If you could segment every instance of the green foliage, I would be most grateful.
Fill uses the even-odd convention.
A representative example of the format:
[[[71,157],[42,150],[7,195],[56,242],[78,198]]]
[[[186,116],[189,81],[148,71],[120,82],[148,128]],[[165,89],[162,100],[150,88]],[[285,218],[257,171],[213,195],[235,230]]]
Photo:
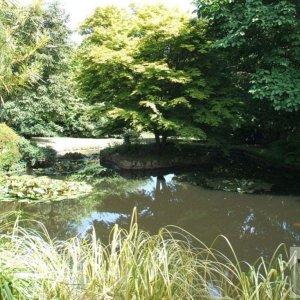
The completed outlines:
[[[218,61],[222,62],[223,72],[229,80],[226,85],[236,88],[227,91],[229,97],[235,93],[241,100],[243,106],[239,108],[239,114],[243,121],[240,128],[231,132],[232,143],[240,143],[261,144],[269,149],[267,155],[282,161],[296,162],[297,153],[295,140],[299,134],[300,82],[299,66],[300,62],[300,44],[299,40],[300,32],[300,2],[296,0],[287,1],[283,0],[271,0],[267,1],[257,0],[250,1],[240,0],[196,0],[199,17],[208,20],[208,37],[212,40],[214,55]],[[275,144],[282,144],[279,151]],[[220,134],[224,136],[224,131]]]
[[[185,142],[173,142],[170,140],[166,145],[166,149],[165,153],[162,153],[161,156],[178,155],[185,155],[190,156],[188,155],[194,156],[205,155],[209,152],[216,152],[221,158],[222,152],[217,146],[204,143],[190,142],[191,143]],[[143,158],[147,159],[149,156],[153,157],[157,157],[157,149],[155,143],[151,143],[147,144],[138,144],[126,145],[126,144],[114,146],[109,148],[103,149],[100,154],[114,154],[121,154],[127,156]]]
[[[75,182],[52,179],[48,177],[35,177],[26,175],[20,176],[6,176],[0,174],[1,187],[0,188],[0,195],[1,201],[10,201],[31,202],[38,202],[57,201],[67,199],[71,199],[79,197],[91,191],[92,187],[82,182],[80,183]]]
[[[4,124],[2,124],[4,123],[0,124],[0,169],[8,169],[14,164],[18,162],[21,158],[21,154],[18,147],[18,143],[21,141],[21,137],[20,137],[10,128]]]
[[[92,136],[93,126],[86,114],[88,106],[84,104],[80,98],[77,98],[74,92],[75,88],[74,84],[70,77],[70,73],[66,72],[65,74],[51,75],[46,83],[37,85],[33,90],[26,90],[19,94],[13,95],[10,99],[12,100],[5,103],[3,113],[3,118],[21,134],[27,136],[58,136],[62,135],[69,136]]]
[[[85,39],[78,55],[80,66],[78,78],[83,95],[93,104],[98,104],[97,108],[98,114],[102,117],[105,112],[108,119],[104,126],[111,130],[110,122],[117,126],[131,128],[138,132],[151,131],[157,136],[156,141],[160,142],[159,137],[163,136],[162,143],[169,135],[190,136],[205,138],[207,134],[200,128],[201,124],[207,126],[218,126],[224,120],[230,120],[231,114],[227,107],[232,107],[231,101],[221,101],[218,93],[212,93],[213,88],[218,84],[216,79],[211,81],[202,73],[209,69],[210,63],[209,51],[210,43],[206,37],[207,24],[202,20],[196,20],[175,10],[171,10],[162,5],[134,7],[131,11],[119,9],[115,7],[98,8],[93,16],[86,21],[82,28]]]
[[[270,144],[267,150],[265,151],[265,155],[270,155],[272,159],[273,158],[282,163],[288,164],[294,166],[300,166],[300,142],[299,138],[296,137],[291,140],[287,142],[285,139],[278,140]]]
[[[103,178],[116,176],[116,174],[113,170],[109,169],[106,168],[100,165],[99,160],[100,159],[94,160],[87,162],[82,169],[78,171],[73,173],[69,178],[70,178],[70,180],[82,181],[91,182],[96,182],[100,180],[103,180]]]
[[[41,62],[33,56],[38,50],[46,45],[48,38],[47,32],[40,30],[40,22],[32,14],[39,14],[40,6],[38,3],[29,9],[25,9],[10,1],[0,1],[0,54],[0,93],[1,105],[2,105],[8,94],[36,81],[38,79],[40,70]],[[29,25],[32,29],[29,33],[27,29]]]
[[[20,134],[27,137],[36,136],[48,136],[71,135],[82,136],[91,135],[93,130],[93,126],[86,114],[88,107],[77,95],[72,73],[75,67],[72,62],[72,46],[69,40],[70,31],[67,26],[67,17],[63,9],[60,8],[57,3],[51,3],[44,7],[40,7],[38,10],[31,7],[22,9],[28,14],[28,20],[23,32],[19,32],[17,38],[25,45],[33,43],[34,33],[37,30],[43,33],[47,33],[48,38],[47,43],[35,51],[31,56],[31,61],[39,61],[39,81],[25,89],[19,90],[14,90],[8,98],[7,96],[2,111],[2,117],[8,125],[12,127]]]
[[[2,123],[0,126],[0,169],[4,169],[6,170],[16,168],[18,164],[26,163],[26,165],[32,167],[38,165],[48,165],[53,163],[55,159],[56,155],[55,151],[47,148],[42,148],[19,136],[10,128],[6,125]]]
[[[257,70],[253,76],[251,82],[252,86],[250,92],[253,96],[253,98],[258,100],[269,99],[272,103],[275,110],[279,110],[292,111],[299,110],[300,104],[300,93],[299,89],[300,83],[300,75],[298,70],[290,68],[275,68],[275,67],[270,70]]]
[[[112,170],[104,167],[100,165],[98,156],[78,157],[72,153],[72,155],[66,155],[62,158],[58,158],[52,166],[35,169],[32,171],[37,175],[46,175],[58,177],[64,176],[68,176],[68,179],[72,180],[81,181],[92,182],[105,177],[115,176],[117,174]]]
[[[41,165],[45,166],[53,164],[56,159],[56,155],[55,151],[49,148],[39,147],[35,144],[25,139],[21,139],[18,143],[19,152],[21,153],[21,160],[27,164],[27,166],[34,167]]]
[[[155,155],[156,153],[156,148],[154,144],[132,144],[130,145],[124,144],[120,145],[119,145],[107,148],[102,150],[102,154],[108,153],[109,154],[115,154],[113,153],[120,154],[126,154],[130,156],[134,156],[136,155],[141,156],[145,156],[153,154]]]
[[[300,108],[300,92],[299,88],[300,80],[299,70],[300,56],[299,28],[300,24],[299,14],[300,10],[299,1],[295,0],[288,1],[280,0],[263,1],[259,0],[248,1],[242,0],[220,0],[214,1],[206,0],[197,1],[199,8],[198,13],[209,21],[209,34],[214,40],[214,46],[226,53],[231,67],[232,72],[244,89],[252,95],[254,99],[270,101],[276,110],[295,111]]]

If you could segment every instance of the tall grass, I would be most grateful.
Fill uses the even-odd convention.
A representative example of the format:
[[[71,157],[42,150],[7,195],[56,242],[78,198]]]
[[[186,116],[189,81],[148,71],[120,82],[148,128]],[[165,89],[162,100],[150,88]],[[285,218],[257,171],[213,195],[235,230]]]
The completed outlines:
[[[175,234],[164,228],[156,235],[151,235],[139,229],[136,220],[136,211],[128,231],[120,229],[116,224],[111,233],[109,246],[102,244],[96,236],[94,231],[83,239],[75,238],[65,241],[56,241],[51,239],[42,224],[38,224],[42,230],[36,231],[22,228],[18,221],[13,224],[2,224],[0,239],[0,299],[85,299],[207,299],[286,299],[289,291],[289,282],[286,273],[288,263],[283,258],[277,251],[271,262],[267,263],[261,257],[254,266],[239,262],[232,248],[232,260],[216,250],[207,247],[194,237],[182,230],[177,229]]]

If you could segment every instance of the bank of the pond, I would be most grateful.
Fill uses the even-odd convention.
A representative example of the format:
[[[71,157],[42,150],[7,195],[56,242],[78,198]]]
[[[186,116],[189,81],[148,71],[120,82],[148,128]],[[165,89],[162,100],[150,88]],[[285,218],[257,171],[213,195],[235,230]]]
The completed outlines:
[[[195,237],[178,228],[174,232],[163,228],[154,236],[138,229],[136,220],[132,220],[128,231],[120,229],[116,224],[112,231],[109,245],[104,245],[97,239],[94,231],[88,236],[68,240],[63,242],[51,240],[46,230],[41,226],[40,231],[27,230],[21,227],[22,223],[16,224],[12,227],[2,219],[2,226],[0,230],[0,266],[1,270],[0,279],[0,293],[1,299],[62,299],[70,300],[77,299],[167,299],[253,299],[258,300],[265,299],[280,300],[288,298],[290,287],[290,278],[286,275],[289,265],[286,251],[283,247],[276,251],[273,258],[270,262],[266,262],[261,256],[254,265],[239,261],[231,246],[227,244],[231,254],[226,256],[212,247],[208,247]],[[180,235],[180,239],[175,238]]]
[[[271,168],[288,172],[296,172],[300,173],[300,166],[296,164],[290,164],[279,158],[271,151],[266,148],[246,145],[234,146],[227,146],[223,148],[217,145],[202,143],[168,143],[163,150],[158,151],[155,144],[146,144],[118,145],[102,149],[100,153],[100,162],[103,164],[119,170],[155,170],[186,169],[190,168],[199,169],[207,167],[215,164],[226,159],[233,159],[238,158],[253,163],[262,168]]]
[[[180,144],[168,144],[163,152],[158,153],[155,146],[147,144],[124,145],[102,150],[100,156],[100,163],[110,168],[100,166],[98,156],[86,156],[76,153],[70,153],[61,158],[54,160],[51,166],[45,166],[41,168],[34,168],[28,169],[30,174],[14,173],[0,175],[1,184],[0,193],[0,199],[7,201],[21,201],[26,202],[49,201],[56,201],[73,198],[77,198],[92,191],[95,182],[111,181],[120,176],[112,169],[116,169],[123,175],[132,177],[140,177],[152,175],[159,176],[171,173],[183,173],[183,180],[214,190],[234,191],[244,193],[271,192],[289,194],[298,194],[299,190],[294,183],[300,178],[300,170],[296,167],[278,163],[271,159],[266,159],[256,147],[232,146],[225,152],[216,146],[200,143]],[[195,177],[191,171],[195,172]]]
[[[170,144],[172,143],[166,145],[162,151],[158,151],[155,144],[144,144],[124,145],[103,149],[100,153],[100,160],[101,164],[120,170],[165,170],[168,172],[172,169],[177,169],[200,168],[209,166],[218,159],[220,159],[223,155],[222,151],[217,147],[208,145],[190,144]]]
[[[267,148],[257,146],[243,145],[238,146],[233,146],[229,147],[229,154],[235,157],[239,157],[248,161],[251,161],[255,163],[259,166],[263,168],[271,168],[279,170],[285,172],[300,173],[300,166],[297,162],[291,163],[286,162],[285,158],[278,156],[271,150]]]

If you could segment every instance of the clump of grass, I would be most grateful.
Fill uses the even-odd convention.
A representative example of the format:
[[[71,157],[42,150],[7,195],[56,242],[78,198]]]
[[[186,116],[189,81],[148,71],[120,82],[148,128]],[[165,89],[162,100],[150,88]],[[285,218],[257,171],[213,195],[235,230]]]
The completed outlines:
[[[111,233],[109,245],[105,245],[98,240],[94,231],[83,239],[75,238],[63,242],[51,240],[45,228],[40,224],[42,231],[38,232],[22,228],[17,221],[10,231],[8,226],[3,226],[0,238],[0,299],[140,299],[275,299],[284,299],[288,292],[288,278],[285,274],[287,264],[280,255],[273,258],[269,265],[262,258],[256,266],[244,265],[238,262],[236,255],[232,261],[221,253],[206,246],[184,231],[175,234],[166,229],[162,229],[157,235],[152,236],[138,229],[135,212],[129,231],[121,229],[116,225]],[[192,240],[199,243],[198,247],[192,246]]]

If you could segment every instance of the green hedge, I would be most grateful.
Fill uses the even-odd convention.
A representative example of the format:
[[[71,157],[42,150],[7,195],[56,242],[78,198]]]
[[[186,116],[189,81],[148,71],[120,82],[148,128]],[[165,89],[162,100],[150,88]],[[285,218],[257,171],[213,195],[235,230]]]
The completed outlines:
[[[13,130],[3,123],[1,123],[0,126],[0,169],[9,169],[12,165],[16,163],[20,160],[22,155],[21,154],[19,150],[18,143],[20,142],[22,138],[16,134]]]

